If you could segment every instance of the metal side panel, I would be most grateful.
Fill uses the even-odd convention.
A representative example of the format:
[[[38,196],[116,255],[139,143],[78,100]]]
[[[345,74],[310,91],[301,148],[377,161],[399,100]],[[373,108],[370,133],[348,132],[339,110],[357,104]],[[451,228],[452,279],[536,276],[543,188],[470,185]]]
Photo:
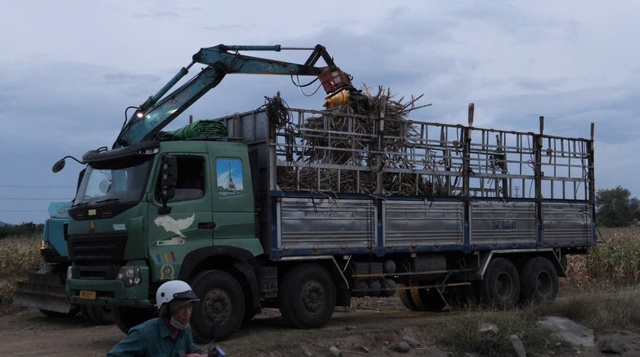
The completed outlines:
[[[370,248],[375,246],[376,236],[376,227],[374,220],[377,214],[372,200],[321,199],[283,198],[279,204],[278,215],[279,223],[278,248],[286,250],[291,249],[311,249],[318,250],[327,249]]]
[[[595,245],[593,234],[593,222],[591,205],[585,204],[557,203],[542,203],[543,232],[543,245],[546,247],[559,247],[576,246],[581,247]]]
[[[389,248],[408,247],[436,247],[445,245],[464,246],[464,207],[462,202],[438,202],[416,201],[392,201],[388,200],[383,202],[383,214],[385,238],[385,247]]]
[[[537,228],[535,203],[531,202],[472,202],[470,208],[471,225],[470,229],[472,246],[485,245],[500,246],[535,245]]]

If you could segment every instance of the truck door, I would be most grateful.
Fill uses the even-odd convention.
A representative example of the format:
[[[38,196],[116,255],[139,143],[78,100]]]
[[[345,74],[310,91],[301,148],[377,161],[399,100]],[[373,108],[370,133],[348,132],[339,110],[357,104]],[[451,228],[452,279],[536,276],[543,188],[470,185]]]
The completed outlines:
[[[255,238],[255,222],[253,200],[253,192],[251,182],[251,176],[245,151],[245,156],[233,157],[233,155],[216,157],[213,163],[215,174],[214,181],[217,188],[212,197],[213,205],[213,218],[216,225],[214,236],[214,245],[233,245],[240,246],[244,244],[238,239]]]
[[[156,279],[176,279],[179,266],[188,252],[202,247],[211,246],[214,228],[212,219],[211,186],[205,183],[211,176],[206,155],[176,155],[177,161],[177,181],[174,197],[168,201],[168,205],[171,209],[170,213],[165,215],[158,214],[162,204],[157,193],[154,201],[155,205],[150,205],[149,220],[148,224],[150,237],[149,259],[153,262],[151,274]],[[159,182],[158,177],[155,182]]]

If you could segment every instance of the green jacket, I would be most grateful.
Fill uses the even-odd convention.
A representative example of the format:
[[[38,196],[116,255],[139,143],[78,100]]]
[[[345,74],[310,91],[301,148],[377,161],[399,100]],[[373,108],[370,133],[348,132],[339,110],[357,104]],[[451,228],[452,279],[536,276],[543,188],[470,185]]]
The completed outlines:
[[[190,328],[180,332],[175,341],[171,336],[167,324],[161,316],[147,321],[131,328],[128,333],[128,335],[124,338],[107,353],[107,357],[180,357],[190,353],[195,353],[206,354],[206,352],[195,345]]]

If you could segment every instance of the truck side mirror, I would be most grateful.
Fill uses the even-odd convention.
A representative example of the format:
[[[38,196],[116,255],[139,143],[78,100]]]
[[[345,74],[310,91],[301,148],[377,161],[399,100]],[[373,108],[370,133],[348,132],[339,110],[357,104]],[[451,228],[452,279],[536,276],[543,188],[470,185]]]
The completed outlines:
[[[65,166],[66,162],[64,158],[55,163],[52,168],[52,171],[55,173],[60,172]]]
[[[171,208],[166,206],[168,201],[175,196],[175,189],[177,182],[177,160],[176,156],[166,155],[161,158],[160,183],[160,196],[163,206],[159,209],[159,214],[170,214]]]

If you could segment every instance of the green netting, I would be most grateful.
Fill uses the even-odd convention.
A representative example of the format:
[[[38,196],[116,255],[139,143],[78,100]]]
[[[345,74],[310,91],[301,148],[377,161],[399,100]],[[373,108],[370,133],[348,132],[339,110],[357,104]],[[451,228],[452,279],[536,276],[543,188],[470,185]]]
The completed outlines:
[[[227,137],[228,133],[227,129],[222,122],[212,120],[199,120],[182,128],[172,131],[167,132],[164,134],[170,136],[177,140],[185,140],[203,137],[218,138]]]

